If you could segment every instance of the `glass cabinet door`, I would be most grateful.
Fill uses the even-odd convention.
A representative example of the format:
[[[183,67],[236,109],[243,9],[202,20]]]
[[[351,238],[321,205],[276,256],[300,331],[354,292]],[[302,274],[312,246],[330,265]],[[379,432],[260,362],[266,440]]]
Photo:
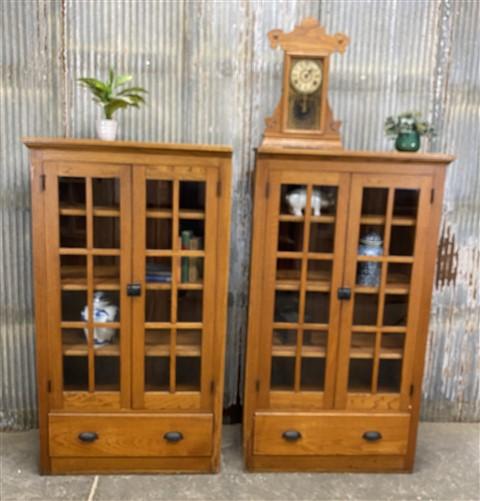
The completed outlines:
[[[129,405],[130,396],[129,381],[129,311],[123,291],[130,274],[131,245],[130,228],[130,198],[128,183],[130,171],[128,166],[73,164],[49,164],[46,169],[46,210],[48,253],[49,338],[52,356],[54,406],[58,408],[86,407],[100,405],[105,408],[116,408]]]
[[[348,177],[341,174],[331,173],[316,174],[281,171],[270,175],[265,244],[261,340],[262,348],[259,355],[261,378],[266,383],[260,391],[260,406],[273,408],[298,407],[330,407],[333,403],[334,373],[339,315],[336,290],[340,284],[343,264],[343,245],[346,217]]]
[[[351,292],[351,298],[342,301],[342,320],[339,365],[339,379],[336,397],[336,406],[342,408],[399,410],[407,407],[419,304],[422,260],[426,241],[416,236],[423,234],[429,219],[431,183],[429,178],[402,176],[372,176],[354,175],[352,183],[344,284]]]
[[[185,409],[209,408],[211,396],[211,365],[214,311],[216,234],[216,171],[206,168],[176,167],[175,171],[163,166],[134,166],[134,198],[137,204],[134,215],[135,248],[133,276],[141,288],[141,296],[133,298],[134,340],[133,402],[136,408],[162,409],[174,406]]]

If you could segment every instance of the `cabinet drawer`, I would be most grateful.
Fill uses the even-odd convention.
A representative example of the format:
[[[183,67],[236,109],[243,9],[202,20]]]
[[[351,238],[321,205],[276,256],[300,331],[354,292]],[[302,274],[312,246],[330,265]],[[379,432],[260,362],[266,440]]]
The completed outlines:
[[[406,453],[407,448],[410,414],[377,414],[373,415],[359,414],[314,414],[276,414],[256,413],[254,423],[254,454],[261,455],[367,455],[378,454],[401,455]]]
[[[50,455],[54,457],[80,457],[101,456],[120,457],[176,456],[209,456],[212,450],[212,414],[173,415],[145,414],[100,415],[88,414],[69,415],[49,414],[49,439]]]

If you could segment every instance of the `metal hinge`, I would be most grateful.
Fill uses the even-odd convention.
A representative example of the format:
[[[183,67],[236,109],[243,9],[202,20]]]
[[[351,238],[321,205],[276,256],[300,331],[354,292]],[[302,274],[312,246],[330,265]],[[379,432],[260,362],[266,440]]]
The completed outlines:
[[[217,181],[216,193],[217,197],[220,197],[221,195],[221,182],[219,181]]]
[[[46,176],[45,174],[41,174],[40,177],[40,191],[45,191],[46,187]]]
[[[431,189],[430,203],[433,204],[435,195],[435,190],[433,189]]]
[[[214,394],[215,390],[215,382],[213,379],[210,384],[210,393],[213,394]]]
[[[51,381],[49,380],[48,379],[47,386],[47,393],[51,393],[52,387]]]
[[[260,388],[260,380],[256,380],[255,386],[256,392],[259,392]]]
[[[413,396],[414,390],[414,385],[412,385],[414,384],[410,385],[410,393],[409,391],[410,397]]]
[[[268,183],[266,183],[265,190],[265,197],[268,198],[270,193],[270,184]]]

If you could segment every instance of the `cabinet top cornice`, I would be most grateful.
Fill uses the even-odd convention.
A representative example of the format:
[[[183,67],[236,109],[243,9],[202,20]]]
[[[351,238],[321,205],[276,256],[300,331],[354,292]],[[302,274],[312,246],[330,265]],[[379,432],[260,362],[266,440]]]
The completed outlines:
[[[232,147],[223,145],[191,144],[157,143],[151,142],[125,141],[106,141],[95,139],[71,138],[49,137],[23,137],[22,142],[28,147],[32,149],[47,149],[105,151],[147,153],[174,152],[183,153],[215,154],[221,156],[230,156],[232,152]]]
[[[321,159],[338,160],[344,160],[378,162],[420,163],[427,163],[448,164],[455,160],[456,157],[452,155],[439,153],[415,153],[372,151],[346,150],[334,149],[328,150],[287,148],[269,147],[262,147],[258,149],[259,156],[281,156],[298,158],[299,156],[310,157],[316,157]]]

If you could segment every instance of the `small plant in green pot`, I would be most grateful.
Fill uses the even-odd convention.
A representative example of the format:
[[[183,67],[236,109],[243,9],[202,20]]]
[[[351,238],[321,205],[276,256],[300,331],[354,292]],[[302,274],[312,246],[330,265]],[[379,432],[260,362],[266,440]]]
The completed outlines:
[[[120,88],[132,80],[132,75],[116,75],[113,69],[109,69],[109,80],[104,82],[92,77],[86,77],[77,79],[81,85],[90,90],[93,95],[93,101],[103,108],[104,118],[97,120],[96,125],[97,136],[103,140],[115,140],[118,125],[116,120],[113,119],[113,115],[117,110],[126,108],[130,106],[138,108],[145,103],[143,95],[148,92],[140,87],[128,87],[121,89]]]
[[[395,148],[399,151],[406,151],[415,152],[419,150],[421,142],[420,138],[422,135],[432,137],[435,132],[432,126],[425,121],[421,120],[421,114],[418,112],[405,112],[395,116],[389,116],[385,122],[385,132],[388,137],[395,139]]]

